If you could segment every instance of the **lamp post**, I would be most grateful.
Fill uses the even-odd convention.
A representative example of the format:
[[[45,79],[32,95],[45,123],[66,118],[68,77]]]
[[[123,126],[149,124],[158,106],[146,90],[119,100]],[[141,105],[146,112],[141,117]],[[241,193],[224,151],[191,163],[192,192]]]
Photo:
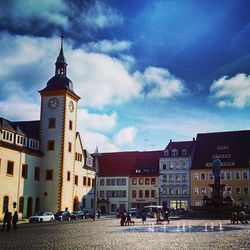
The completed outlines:
[[[99,154],[98,151],[98,147],[96,147],[96,150],[94,154],[94,162],[95,172],[94,193],[94,212],[93,219],[95,222],[96,218],[97,202],[97,185],[98,177],[99,167],[98,158]]]

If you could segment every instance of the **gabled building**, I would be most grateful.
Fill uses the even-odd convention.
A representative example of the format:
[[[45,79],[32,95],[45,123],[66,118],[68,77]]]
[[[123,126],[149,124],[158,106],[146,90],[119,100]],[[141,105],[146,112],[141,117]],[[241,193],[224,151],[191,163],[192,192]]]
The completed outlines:
[[[142,208],[146,205],[153,204],[158,204],[159,196],[158,192],[159,172],[159,159],[163,152],[161,151],[152,151],[140,152],[136,151],[134,152],[103,153],[98,158],[99,165],[98,184],[97,188],[98,192],[98,205],[102,211],[113,213],[120,211],[127,210],[132,207]]]
[[[73,90],[73,83],[67,76],[67,65],[63,50],[63,40],[62,38],[60,52],[55,64],[55,74],[47,83],[45,88],[40,91],[41,99],[41,107],[40,120],[36,121],[22,121],[20,122],[10,121],[2,117],[0,119],[0,218],[2,217],[5,210],[8,209],[13,213],[14,209],[12,203],[17,203],[16,207],[20,217],[27,217],[41,210],[47,210],[53,212],[60,210],[77,210],[85,205],[93,203],[93,195],[88,196],[90,201],[86,202],[85,198],[87,194],[92,192],[92,184],[95,177],[95,171],[92,165],[93,158],[84,150],[79,133],[77,133],[77,105],[80,98]]]
[[[239,131],[221,132],[197,134],[196,147],[191,169],[191,200],[192,206],[201,206],[203,203],[202,198],[203,200],[204,195],[211,197],[211,188],[207,185],[213,183],[212,162],[217,156],[222,163],[221,178],[221,182],[227,185],[224,195],[231,195],[235,202],[240,205],[244,204],[250,206],[249,179],[250,151],[250,130],[246,130],[244,131]]]
[[[159,168],[160,176],[160,191],[161,189],[160,200],[162,205],[167,206],[171,208],[178,209],[182,208],[186,209],[190,207],[190,169],[195,148],[196,143],[194,137],[192,141],[185,141],[173,142],[171,139],[164,151],[164,156],[160,158]]]

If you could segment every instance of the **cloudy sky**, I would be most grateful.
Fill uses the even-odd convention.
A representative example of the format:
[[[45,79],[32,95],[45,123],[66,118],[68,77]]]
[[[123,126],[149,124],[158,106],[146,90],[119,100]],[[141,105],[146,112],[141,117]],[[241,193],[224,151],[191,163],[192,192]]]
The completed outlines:
[[[68,77],[73,81],[75,92],[82,98],[79,103],[78,118],[78,128],[85,146],[92,153],[97,145],[101,152],[114,151],[163,149],[170,140],[191,140],[197,133],[206,132],[250,129],[250,0],[213,0],[207,1],[187,0],[108,0],[104,1],[78,0],[17,0],[13,1],[1,0],[0,5],[0,115],[11,120],[39,120],[40,104],[40,96],[38,91],[45,87],[46,83],[54,74],[54,64],[60,48],[60,34],[65,36],[64,52],[68,65]]]

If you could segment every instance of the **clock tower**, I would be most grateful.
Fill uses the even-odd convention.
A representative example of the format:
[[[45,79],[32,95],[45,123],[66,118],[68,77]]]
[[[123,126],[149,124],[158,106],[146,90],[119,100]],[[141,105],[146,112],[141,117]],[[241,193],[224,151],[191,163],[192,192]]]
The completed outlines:
[[[63,50],[63,37],[61,37],[61,48],[55,64],[55,75],[47,82],[47,86],[39,92],[41,96],[40,131],[41,149],[44,154],[40,179],[41,184],[40,189],[41,205],[41,209],[48,209],[53,212],[61,210],[72,210],[74,197],[74,184],[75,162],[76,129],[77,125],[77,103],[80,97],[74,93],[72,81],[67,76],[67,65]]]

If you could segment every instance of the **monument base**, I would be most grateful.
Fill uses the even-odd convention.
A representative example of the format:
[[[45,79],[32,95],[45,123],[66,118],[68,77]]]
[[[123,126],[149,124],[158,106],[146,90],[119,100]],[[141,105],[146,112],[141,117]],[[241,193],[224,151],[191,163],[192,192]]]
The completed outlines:
[[[230,219],[231,217],[232,211],[232,207],[230,206],[216,206],[210,205],[212,206],[204,206],[198,207],[196,206],[191,208],[193,211],[192,217],[194,218],[201,219]]]

